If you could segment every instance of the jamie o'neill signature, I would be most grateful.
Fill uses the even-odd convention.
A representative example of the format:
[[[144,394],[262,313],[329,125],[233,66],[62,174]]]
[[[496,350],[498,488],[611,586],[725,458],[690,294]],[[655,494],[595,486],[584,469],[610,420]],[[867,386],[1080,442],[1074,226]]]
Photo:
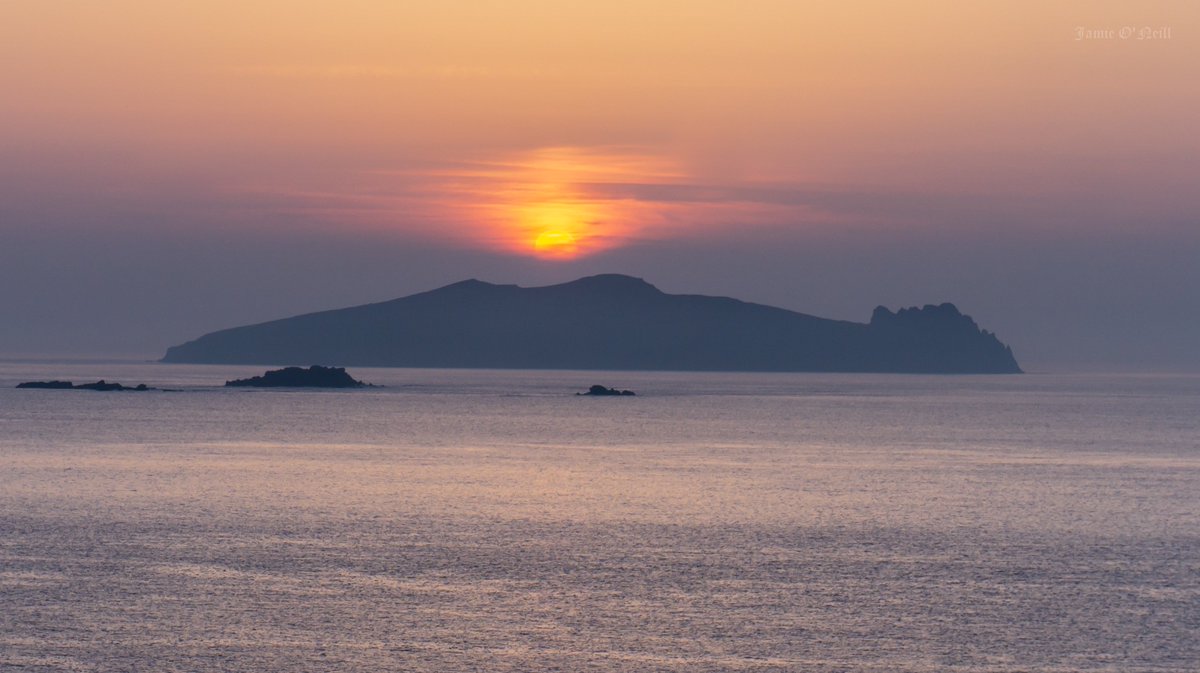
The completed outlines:
[[[1074,41],[1095,40],[1128,40],[1139,41],[1172,39],[1173,27],[1133,26],[1123,26],[1115,28],[1098,28],[1078,26],[1074,30]]]

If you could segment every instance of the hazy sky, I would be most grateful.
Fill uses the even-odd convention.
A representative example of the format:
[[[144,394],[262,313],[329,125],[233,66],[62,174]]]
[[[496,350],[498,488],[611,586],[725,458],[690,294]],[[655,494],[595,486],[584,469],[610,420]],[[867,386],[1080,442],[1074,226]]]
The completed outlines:
[[[729,295],[828,317],[866,321],[874,308],[953,301],[1012,346],[1026,369],[1107,368],[1200,369],[1200,2],[1046,2],[715,0],[283,1],[9,0],[0,4],[0,356],[119,354],[158,357],[166,347],[217,328],[401,296],[467,278],[535,286],[605,271],[637,274],[667,291]]]

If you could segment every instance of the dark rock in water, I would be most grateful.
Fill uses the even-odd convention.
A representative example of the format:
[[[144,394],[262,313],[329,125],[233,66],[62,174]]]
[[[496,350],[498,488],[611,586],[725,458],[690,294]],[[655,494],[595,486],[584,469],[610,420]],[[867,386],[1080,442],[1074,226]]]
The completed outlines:
[[[576,393],[577,396],[636,396],[635,392],[628,390],[619,390],[614,388],[610,388],[600,385],[592,385],[586,393]]]
[[[109,383],[104,380],[100,380],[94,383],[80,384],[74,387],[78,389],[101,391],[112,391],[133,390],[119,383]]]
[[[45,389],[72,389],[75,387],[71,381],[61,381],[55,380],[53,381],[40,381],[24,382],[17,385],[16,388]]]
[[[369,384],[356,380],[349,375],[344,368],[325,367],[314,364],[307,369],[299,367],[288,367],[283,369],[267,371],[264,375],[245,379],[232,380],[225,383],[225,387],[303,387],[346,388],[371,387]]]
[[[70,381],[27,382],[18,384],[16,388],[49,389],[68,389],[102,391],[148,391],[157,389],[141,384],[132,387],[117,383],[109,383],[104,380],[100,380],[94,383],[88,383],[75,385]]]

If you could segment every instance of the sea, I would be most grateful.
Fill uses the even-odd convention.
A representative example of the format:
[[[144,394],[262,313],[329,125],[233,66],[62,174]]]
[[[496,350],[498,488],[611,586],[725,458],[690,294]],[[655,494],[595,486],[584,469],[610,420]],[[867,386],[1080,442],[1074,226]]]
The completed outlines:
[[[1068,374],[989,376],[439,370],[350,368],[351,375],[382,387],[347,390],[223,388],[224,380],[261,374],[267,367],[111,362],[0,362],[0,671],[123,671],[712,672],[1195,672],[1200,670],[1200,375]],[[23,380],[144,382],[160,391],[114,392],[14,389]],[[635,397],[577,397],[593,383],[631,389]]]

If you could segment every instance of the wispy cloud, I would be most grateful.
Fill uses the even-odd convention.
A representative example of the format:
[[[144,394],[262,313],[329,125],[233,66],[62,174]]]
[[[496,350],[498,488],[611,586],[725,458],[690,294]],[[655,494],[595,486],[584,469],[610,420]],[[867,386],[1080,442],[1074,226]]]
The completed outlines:
[[[902,195],[780,183],[720,183],[697,180],[682,161],[644,147],[616,146],[588,147],[559,146],[490,157],[400,169],[363,171],[333,187],[255,187],[241,190],[261,198],[261,206],[357,226],[403,229],[404,234],[451,240],[468,247],[484,247],[517,254],[541,254],[536,242],[545,235],[572,241],[574,254],[591,254],[641,240],[662,239],[728,227],[763,227],[821,222],[873,211],[882,212],[911,198]]]
[[[411,64],[369,63],[349,63],[299,64],[252,64],[233,66],[227,70],[235,76],[258,78],[283,79],[339,79],[362,80],[468,80],[492,78],[531,80],[547,77],[551,71],[546,68],[533,68],[503,67],[473,63]]]

